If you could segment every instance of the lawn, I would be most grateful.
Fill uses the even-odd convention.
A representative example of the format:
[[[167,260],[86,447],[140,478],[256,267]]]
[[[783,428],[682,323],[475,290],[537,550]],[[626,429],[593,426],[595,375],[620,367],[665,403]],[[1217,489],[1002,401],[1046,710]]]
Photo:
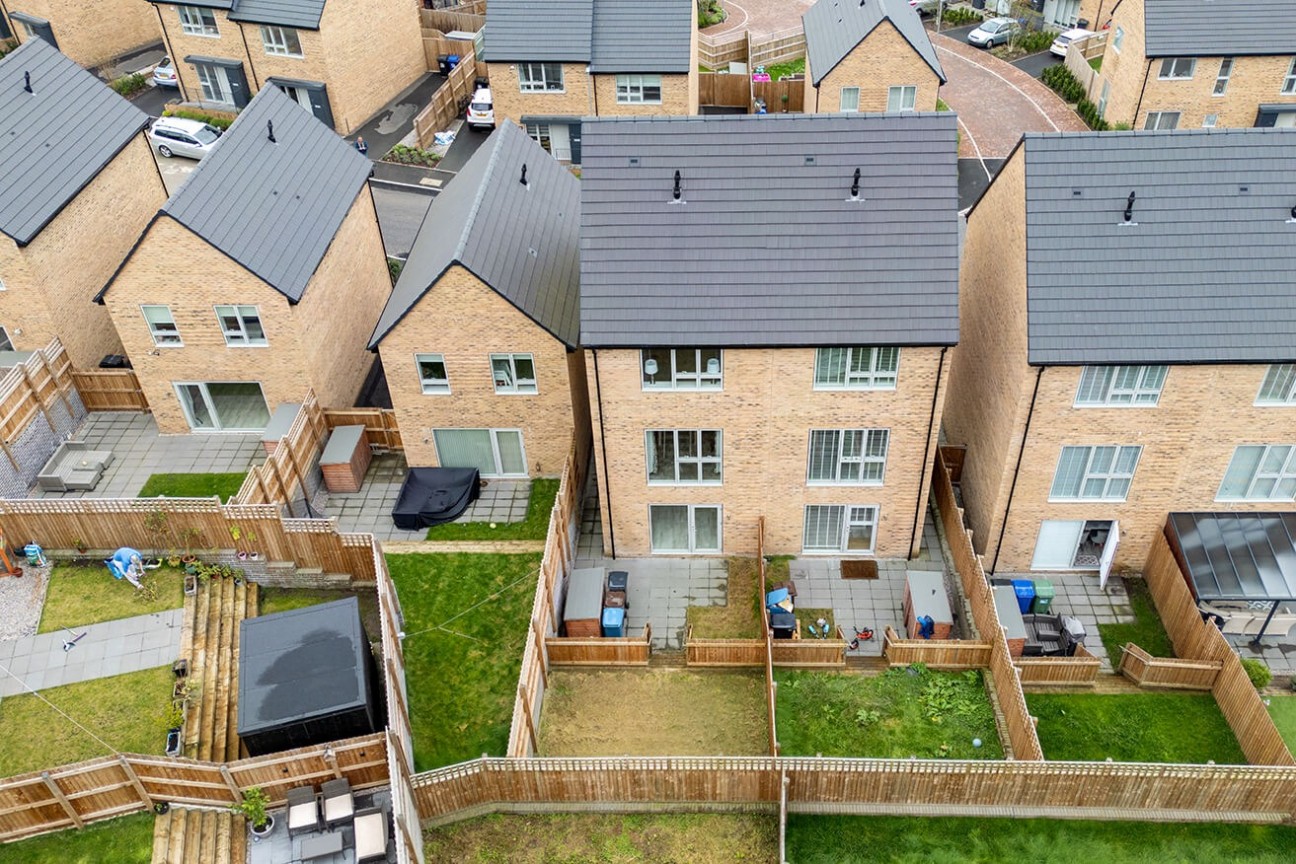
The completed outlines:
[[[805,57],[788,62],[766,65],[765,70],[770,77],[771,81],[778,82],[782,76],[804,75],[805,69]]]
[[[390,572],[396,585],[404,617],[406,667],[417,769],[421,771],[486,755],[503,756],[506,750],[523,651],[530,633],[529,618],[541,558],[540,554],[512,555],[464,554],[410,554],[386,556]]]
[[[151,813],[143,813],[91,824],[80,830],[69,829],[19,842],[0,845],[0,864],[136,864],[150,864],[152,857],[154,818]]]
[[[526,517],[523,521],[511,523],[467,522],[452,522],[428,528],[426,539],[432,541],[542,541],[546,538],[552,509],[560,483],[558,479],[539,478],[531,481]]]
[[[767,815],[663,814],[606,815],[598,814],[564,814],[560,815],[492,815],[424,831],[424,850],[429,864],[495,864],[502,861],[512,864],[632,864],[636,862],[672,862],[676,864],[712,864],[716,862],[770,862],[777,858],[777,820]]]
[[[76,565],[59,563],[52,569],[38,632],[42,633],[183,607],[183,571],[165,566],[147,572],[143,582],[148,590],[141,592],[124,580],[116,580],[104,565]]]
[[[162,754],[166,742],[161,712],[170,704],[173,676],[170,666],[157,668],[42,690],[39,695],[118,751],[143,754]],[[0,703],[0,777],[69,764],[108,754],[112,751],[34,694],[5,697]]]
[[[1173,657],[1173,647],[1165,631],[1150,595],[1145,581],[1140,578],[1128,578],[1123,580],[1127,589],[1128,599],[1137,620],[1131,624],[1107,624],[1099,626],[1099,634],[1114,668],[1118,669],[1125,644],[1132,642],[1155,657]]]
[[[1101,72],[1103,57],[1099,56],[1094,58],[1089,59],[1088,63],[1095,72]]]
[[[1103,761],[1109,757],[1120,762],[1206,763],[1209,759],[1221,764],[1246,764],[1246,759],[1211,694],[1149,693],[1131,694],[1027,694],[1028,710],[1038,718],[1037,733],[1046,758],[1052,760]]]
[[[358,597],[364,629],[369,638],[375,641],[379,640],[380,624],[377,594],[373,589],[357,591],[297,588],[258,587],[258,614],[262,616],[302,608],[352,597]]]
[[[1279,732],[1287,744],[1289,750],[1296,752],[1296,696],[1277,695],[1264,697],[1268,702],[1268,711]]]
[[[811,671],[776,670],[778,735],[783,755],[902,758],[1003,758],[991,705],[985,693],[980,672],[946,673],[915,666],[888,670],[877,676]]]
[[[237,473],[160,473],[151,475],[137,497],[142,498],[151,498],[160,496],[173,497],[204,497],[219,496],[222,502],[226,502],[239,491],[246,476],[246,471]]]
[[[1033,864],[1075,864],[1082,861],[1109,864],[1278,864],[1291,861],[1296,838],[1296,828],[1265,825],[1109,822],[1033,819],[945,818],[874,816],[860,817],[789,815],[787,830],[787,860],[803,864],[997,864],[1001,862],[1029,862]]]

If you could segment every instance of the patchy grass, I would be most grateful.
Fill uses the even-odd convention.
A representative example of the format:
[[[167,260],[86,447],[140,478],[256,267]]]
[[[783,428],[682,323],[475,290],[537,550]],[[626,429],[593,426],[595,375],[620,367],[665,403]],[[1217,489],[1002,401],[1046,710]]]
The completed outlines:
[[[1263,697],[1267,702],[1269,713],[1279,732],[1287,744],[1289,750],[1296,752],[1296,695],[1267,695]]]
[[[771,81],[778,82],[780,78],[785,76],[804,75],[805,71],[805,58],[803,57],[789,62],[767,65],[764,70],[770,75]]]
[[[820,627],[816,622],[821,619],[827,622],[827,634],[831,637],[835,637],[836,625],[835,619],[831,608],[802,607],[798,606],[795,611],[796,617],[801,629],[801,638],[806,639],[813,639],[818,638],[809,632],[809,627],[813,625],[817,631]]]
[[[686,611],[686,623],[693,628],[693,637],[700,639],[762,639],[759,588],[759,574],[756,559],[734,557],[727,560],[727,603],[721,606],[689,606]]]
[[[777,858],[777,821],[766,815],[662,814],[625,815],[564,814],[560,815],[493,815],[424,831],[424,849],[427,861],[433,864],[495,864],[502,861],[512,864],[632,864],[636,862],[671,862],[675,864],[712,864],[716,862],[769,862]]]
[[[811,671],[776,670],[778,736],[784,755],[903,758],[1003,758],[991,706],[985,693],[980,672],[946,673],[915,666],[904,669],[891,669],[877,676]],[[981,747],[974,746],[973,739],[980,739]]]
[[[1270,825],[1107,822],[1039,819],[937,818],[873,816],[862,817],[790,815],[787,830],[787,859],[801,864],[929,864],[936,861],[963,864],[999,864],[1003,862],[1030,862],[1034,864],[1073,864],[1077,862],[1101,862],[1105,864],[1277,864],[1291,860],[1296,828]]]
[[[1156,610],[1145,581],[1140,578],[1125,578],[1124,583],[1136,621],[1131,624],[1109,624],[1099,625],[1099,634],[1114,668],[1119,667],[1125,643],[1132,642],[1155,657],[1173,657],[1173,647]]]
[[[937,98],[936,109],[939,112],[950,112],[952,109],[943,99]]]
[[[514,523],[496,523],[493,529],[490,522],[452,522],[428,528],[426,539],[432,541],[496,541],[545,540],[549,525],[551,513],[560,483],[559,479],[539,478],[531,481],[526,517],[523,521]]]
[[[769,751],[764,674],[755,672],[636,669],[583,671],[553,669],[550,673],[539,730],[539,754],[547,756],[601,756],[630,754],[648,756],[685,755],[767,755]]]
[[[359,591],[293,588],[258,586],[258,614],[262,616],[321,604],[352,597],[358,597],[364,629],[370,639],[376,641],[380,638],[380,620],[377,595],[373,589]]]
[[[398,590],[407,636],[404,645],[417,770],[421,771],[478,757],[484,753],[497,756],[505,754],[523,651],[530,632],[528,623],[541,555],[408,554],[386,556],[390,572]]]
[[[238,493],[246,476],[246,471],[233,473],[160,473],[151,475],[138,495],[137,498],[153,498],[158,496],[196,498],[208,498],[218,495],[223,503]]]
[[[161,754],[165,747],[165,727],[160,714],[170,705],[173,675],[169,666],[41,690],[40,697],[29,693],[0,700],[0,776],[7,776],[79,762],[116,751],[144,754]],[[102,744],[49,705],[47,701],[103,740]]]
[[[1119,762],[1156,762],[1200,764],[1212,760],[1221,764],[1246,764],[1246,759],[1211,694],[1167,693],[1140,693],[1136,694],[1027,694],[1028,709],[1038,719],[1037,732],[1046,757],[1051,760],[1103,761],[1109,757]]]
[[[105,864],[150,864],[152,857],[154,818],[151,813],[142,813],[96,823],[79,830],[69,829],[19,842],[0,845],[0,864]]]
[[[142,581],[147,590],[139,591],[126,581],[114,579],[104,564],[58,564],[52,569],[38,632],[42,633],[183,607],[183,571],[165,566],[147,572]]]
[[[1089,58],[1088,63],[1095,72],[1100,72],[1103,61],[1103,56],[1101,55],[1090,59]]]

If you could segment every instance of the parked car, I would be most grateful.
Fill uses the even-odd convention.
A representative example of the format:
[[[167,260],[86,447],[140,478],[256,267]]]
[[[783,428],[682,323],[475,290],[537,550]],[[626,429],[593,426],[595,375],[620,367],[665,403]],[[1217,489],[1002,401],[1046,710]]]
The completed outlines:
[[[492,94],[490,88],[479,88],[474,93],[469,105],[466,116],[466,122],[469,127],[474,129],[478,128],[493,129],[495,125]]]
[[[1019,30],[1019,24],[1013,18],[997,17],[984,22],[968,34],[967,40],[969,44],[980,47],[988,48],[998,45],[1006,44]]]
[[[162,117],[153,122],[149,130],[149,138],[159,154],[165,157],[182,156],[194,159],[202,159],[220,139],[222,132],[211,125],[198,121],[174,117]]]
[[[164,56],[153,70],[152,79],[154,86],[161,86],[178,88],[178,76],[175,67],[170,58]]]
[[[1070,43],[1074,41],[1094,35],[1094,32],[1083,28],[1074,28],[1062,32],[1056,38],[1051,45],[1049,51],[1054,55],[1065,58]]]
[[[910,7],[920,14],[935,15],[940,7],[941,0],[908,0]],[[953,0],[948,1],[953,3]]]

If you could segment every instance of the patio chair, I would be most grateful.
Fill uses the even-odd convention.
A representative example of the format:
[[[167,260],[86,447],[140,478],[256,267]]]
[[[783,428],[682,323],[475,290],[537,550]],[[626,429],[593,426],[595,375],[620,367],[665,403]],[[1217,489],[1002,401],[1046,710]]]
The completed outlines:
[[[388,821],[386,808],[368,808],[356,812],[354,819],[355,847],[357,864],[374,861],[384,861],[387,855]]]
[[[355,814],[353,797],[349,781],[343,778],[323,783],[321,787],[324,818],[327,827],[331,829],[337,826],[351,822]]]
[[[288,807],[287,826],[290,837],[298,834],[319,831],[322,827],[316,795],[313,786],[291,788],[286,794]]]

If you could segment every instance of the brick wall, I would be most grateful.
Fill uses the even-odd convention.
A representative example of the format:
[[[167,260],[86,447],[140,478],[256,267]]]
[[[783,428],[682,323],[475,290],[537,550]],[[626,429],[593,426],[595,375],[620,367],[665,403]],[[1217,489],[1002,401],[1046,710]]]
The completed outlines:
[[[1101,70],[1102,77],[1111,83],[1104,115],[1108,123],[1133,123],[1135,111],[1148,69],[1147,61],[1144,55],[1144,23],[1142,2],[1131,0],[1116,5],[1104,52]],[[1118,28],[1123,34],[1119,51],[1115,46]]]
[[[938,398],[934,426],[929,427],[941,348],[907,348],[901,350],[898,389],[891,391],[816,392],[813,388],[814,349],[776,349],[729,350],[724,353],[724,389],[720,392],[644,391],[641,386],[640,352],[633,350],[597,350],[586,363],[606,552],[610,552],[613,527],[617,556],[650,554],[648,508],[650,504],[718,504],[722,506],[723,554],[754,554],[756,518],[766,516],[766,548],[769,554],[798,554],[802,547],[804,508],[807,504],[879,505],[880,511],[875,549],[878,557],[907,557],[911,552],[916,504],[923,519],[929,475],[923,458],[934,459],[934,441],[941,419]],[[882,486],[808,486],[806,480],[810,429],[890,428],[890,446]],[[647,429],[717,429],[722,431],[723,484],[719,486],[648,486],[644,437]]]
[[[916,85],[915,111],[935,111],[939,77],[890,22],[883,22],[821,79],[817,90],[807,83],[807,112],[835,113],[840,111],[840,92],[843,87],[860,87],[859,112],[881,112],[887,109],[889,86]],[[811,76],[807,70],[807,82]]]
[[[690,81],[696,78],[696,71],[691,79],[689,75],[661,75],[662,104],[646,104],[618,103],[616,97],[616,80],[618,76],[609,74],[594,75],[597,116],[644,116],[648,115],[679,116],[697,112],[695,107],[690,111],[696,100],[696,87],[690,92]]]
[[[13,0],[4,4],[9,12],[20,12],[50,21],[59,50],[84,67],[94,67],[161,39],[161,33],[155,13],[148,3],[137,0],[101,0],[92,4],[79,0]],[[19,22],[14,21],[14,35],[21,41],[26,41],[26,33]]]
[[[427,71],[418,10],[421,4],[416,0],[328,0],[321,22],[329,68],[326,79],[338,132],[345,135],[352,133]]]
[[[565,346],[460,265],[455,265],[443,276],[396,327],[381,341],[379,348],[408,463],[413,466],[438,466],[432,430],[439,428],[520,428],[531,475],[558,475],[571,446],[573,425],[573,375],[585,376],[580,353],[569,354]],[[490,353],[532,353],[537,377],[537,395],[499,395],[494,392]],[[445,358],[450,394],[423,394],[414,359],[415,353],[440,353]]]
[[[521,93],[516,63],[489,63],[488,67],[497,124],[505,119],[520,123],[523,116],[569,116],[580,117],[592,114],[594,110],[592,76],[586,73],[587,63],[562,63],[564,91],[560,93]]]
[[[155,25],[160,16],[172,58],[180,80],[182,98],[189,101],[203,101],[203,95],[195,69],[191,64],[184,62],[185,56],[194,55],[236,60],[243,64],[245,74],[248,80],[249,98],[255,93],[258,86],[248,65],[249,52],[254,48],[263,53],[258,32],[253,28],[247,32],[248,42],[246,49],[238,23],[229,21],[225,10],[211,9],[216,19],[218,31],[217,37],[187,34],[182,29],[177,5],[158,4],[154,15]],[[311,47],[309,38],[303,38],[303,50]],[[304,33],[300,36],[316,35]]]

